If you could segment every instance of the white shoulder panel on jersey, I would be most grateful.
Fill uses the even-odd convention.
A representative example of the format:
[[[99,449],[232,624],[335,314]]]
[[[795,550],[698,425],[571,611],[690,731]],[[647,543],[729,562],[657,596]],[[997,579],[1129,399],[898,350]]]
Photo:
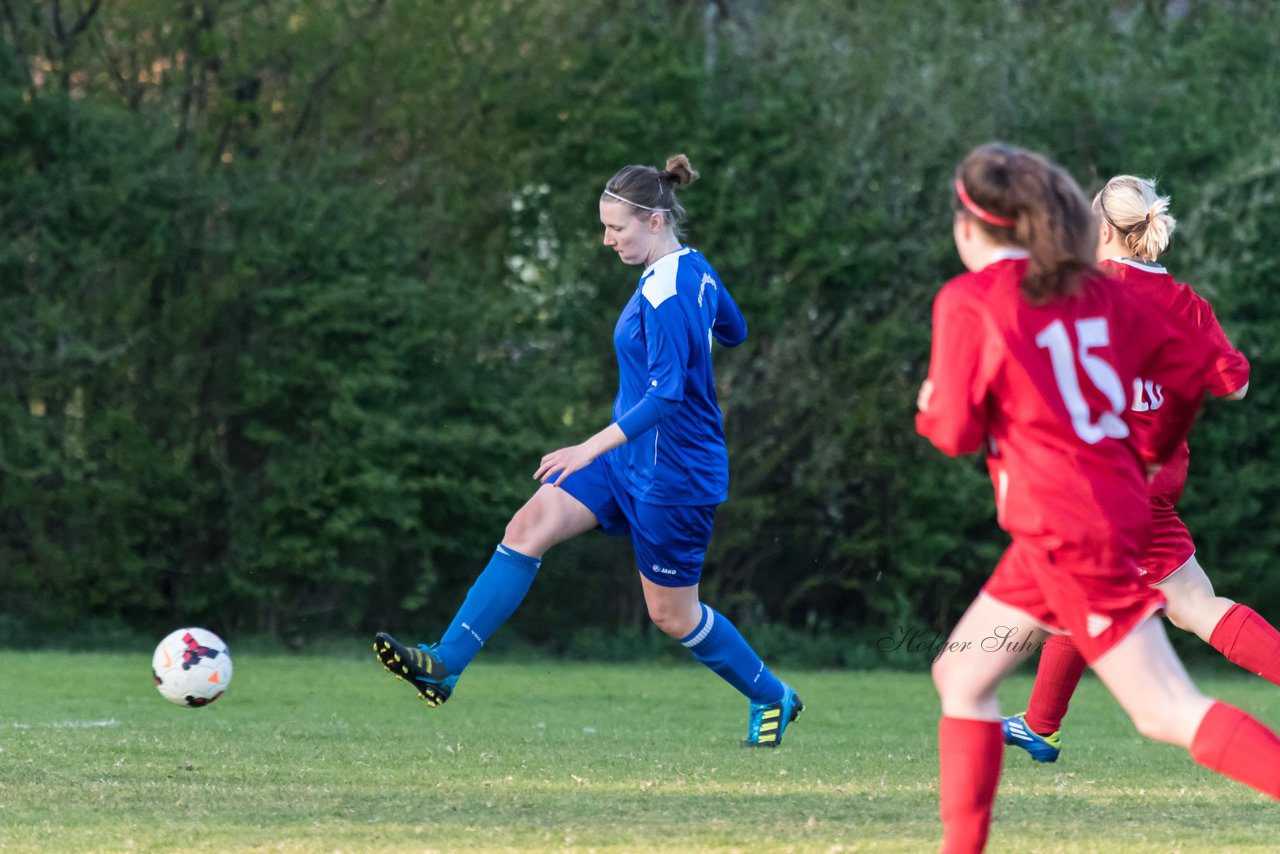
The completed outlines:
[[[1149,272],[1160,273],[1167,273],[1167,270],[1162,265],[1152,262],[1144,262],[1134,259],[1126,257],[1107,259],[1116,262],[1137,269]]]
[[[642,278],[641,292],[654,309],[677,293],[677,276],[679,268],[679,259],[691,251],[688,247],[683,247],[679,250],[662,256],[648,269]]]

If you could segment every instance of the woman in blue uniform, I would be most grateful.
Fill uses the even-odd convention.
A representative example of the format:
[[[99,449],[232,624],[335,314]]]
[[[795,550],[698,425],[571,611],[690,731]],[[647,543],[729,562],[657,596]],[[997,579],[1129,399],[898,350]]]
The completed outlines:
[[[776,678],[728,619],[699,600],[698,585],[717,505],[727,499],[728,460],[712,368],[713,341],[732,348],[746,339],[746,321],[711,265],[695,250],[681,244],[678,229],[685,213],[674,193],[698,178],[685,155],[676,155],[661,169],[639,165],[625,166],[607,184],[598,202],[605,243],[627,264],[644,266],[639,282],[613,330],[620,380],[611,424],[584,442],[547,453],[533,476],[543,484],[509,522],[504,537],[438,644],[409,646],[382,632],[375,637],[375,652],[389,672],[410,682],[432,707],[449,699],[459,676],[484,643],[523,601],[547,549],[593,528],[632,539],[648,612],[654,623],[750,700],[747,746],[775,746],[804,706],[793,690]]]

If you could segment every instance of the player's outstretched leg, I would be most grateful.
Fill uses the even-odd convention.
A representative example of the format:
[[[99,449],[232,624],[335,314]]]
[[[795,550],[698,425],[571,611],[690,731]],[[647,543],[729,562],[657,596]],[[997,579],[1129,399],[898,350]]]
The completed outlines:
[[[1280,686],[1280,634],[1275,627],[1248,606],[1235,603],[1216,625],[1210,636],[1209,643],[1233,663]]]
[[[394,675],[411,683],[431,707],[439,706],[450,697],[458,678],[486,641],[514,612],[528,591],[541,563],[540,559],[523,554],[506,545],[499,545],[489,563],[475,581],[460,608],[438,644],[410,646],[398,641],[388,633],[379,632],[374,641],[375,653],[386,669]]]
[[[374,647],[375,653],[387,671],[402,680],[409,682],[419,693],[420,698],[433,707],[439,706],[450,698],[459,675],[451,673],[435,652],[434,648],[423,644],[413,647],[407,646],[385,632],[380,632],[375,636]]]
[[[1212,584],[1193,554],[1177,571],[1153,585],[1165,594],[1168,601],[1166,613],[1170,621],[1178,627],[1195,634],[1235,664],[1276,684],[1280,684],[1280,632],[1262,616],[1247,606],[1216,595]]]
[[[695,628],[679,640],[697,659],[743,694],[749,700],[748,733],[743,745],[749,747],[775,747],[781,744],[786,729],[799,715],[805,706],[795,692],[776,677],[728,619],[704,603],[699,602],[700,616]]]
[[[1091,665],[1097,674],[1129,714],[1140,732],[1151,739],[1184,746],[1198,763],[1280,800],[1280,737],[1257,720],[1238,709],[1198,693],[1168,641],[1161,623],[1152,617]]]
[[[1065,635],[1052,635],[1042,647],[1035,680],[1025,716],[1027,724],[1036,732],[1042,735],[1059,731],[1073,696],[1088,665],[1071,639]]]
[[[1055,634],[1042,647],[1036,678],[1027,710],[1024,714],[1002,718],[1002,730],[1005,744],[1019,747],[1027,751],[1035,761],[1044,763],[1057,761],[1061,748],[1060,726],[1087,664],[1068,636]]]

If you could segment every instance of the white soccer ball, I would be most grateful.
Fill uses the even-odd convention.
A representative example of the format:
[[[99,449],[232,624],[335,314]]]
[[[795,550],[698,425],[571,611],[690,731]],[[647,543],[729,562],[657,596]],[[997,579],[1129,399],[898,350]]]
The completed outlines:
[[[231,680],[233,669],[227,645],[215,634],[205,629],[192,627],[175,630],[160,642],[153,655],[153,674],[156,686],[161,695],[173,703],[189,707],[202,707],[211,703],[224,693]]]

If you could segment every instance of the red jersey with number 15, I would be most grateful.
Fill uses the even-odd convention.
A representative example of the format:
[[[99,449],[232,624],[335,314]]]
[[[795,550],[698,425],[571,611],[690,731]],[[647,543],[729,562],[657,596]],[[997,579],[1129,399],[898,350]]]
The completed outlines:
[[[1160,306],[1202,331],[1216,351],[1206,378],[1207,390],[1216,396],[1223,396],[1241,389],[1249,380],[1250,366],[1246,357],[1233,346],[1218,322],[1211,305],[1188,285],[1176,281],[1161,265],[1144,263],[1129,259],[1108,259],[1099,265],[1105,274],[1122,282],[1126,288],[1149,304]],[[1184,439],[1173,456],[1160,470],[1150,484],[1149,495],[1175,505],[1183,491],[1189,463],[1189,449]],[[1148,431],[1162,415],[1163,389],[1153,379],[1143,378],[1134,383],[1132,406],[1135,424],[1140,432]]]
[[[1068,544],[1097,544],[1139,553],[1150,522],[1145,464],[1166,460],[1182,443],[1199,404],[1213,351],[1205,335],[1158,306],[1152,306],[1115,281],[1099,275],[1084,277],[1078,294],[1033,306],[1018,290],[1027,266],[1025,252],[1006,250],[984,269],[957,277],[944,285],[934,301],[930,379],[933,391],[916,420],[917,430],[945,453],[955,455],[976,451],[986,444],[1001,526],[1016,538],[1050,551]],[[1165,412],[1152,430],[1139,434],[1134,429],[1130,394],[1138,377],[1162,384]]]

